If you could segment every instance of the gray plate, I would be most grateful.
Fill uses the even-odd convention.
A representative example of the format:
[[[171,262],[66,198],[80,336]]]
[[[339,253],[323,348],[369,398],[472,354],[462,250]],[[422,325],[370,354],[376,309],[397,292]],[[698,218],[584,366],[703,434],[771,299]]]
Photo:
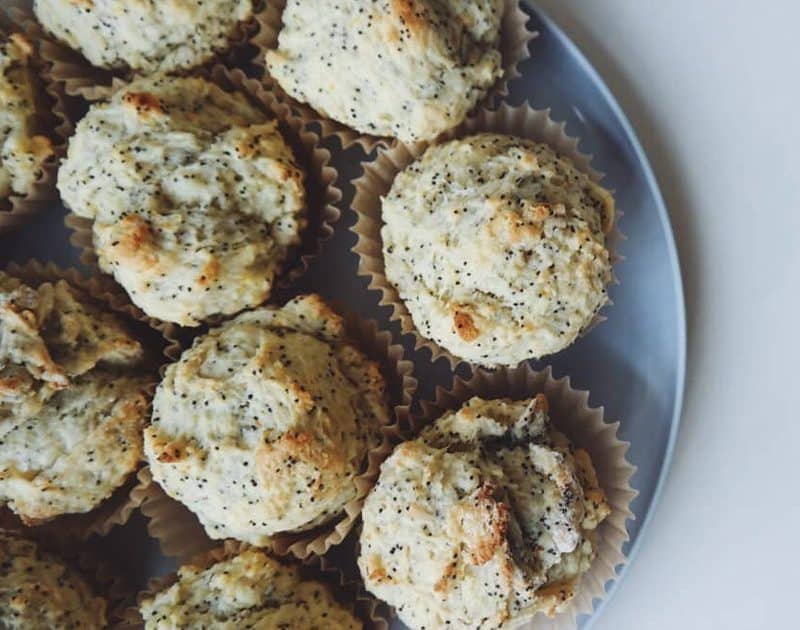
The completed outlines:
[[[523,65],[523,77],[513,84],[509,100],[516,105],[527,100],[534,108],[550,108],[553,119],[567,122],[567,134],[581,138],[581,150],[594,155],[593,166],[606,173],[605,185],[616,190],[617,205],[625,212],[619,227],[629,237],[618,249],[626,259],[615,268],[621,284],[610,289],[614,305],[603,312],[609,319],[569,349],[550,360],[556,376],[570,375],[574,387],[591,391],[591,404],[605,406],[607,418],[621,420],[621,438],[632,443],[628,458],[639,468],[632,482],[639,493],[632,506],[637,519],[628,524],[631,540],[625,549],[630,559],[635,555],[659,494],[672,453],[679,421],[685,373],[685,313],[679,267],[668,215],[649,164],[628,121],[600,77],[566,35],[539,9],[528,3],[533,26],[541,35],[533,44],[533,57]],[[346,212],[304,287],[346,302],[352,310],[377,319],[388,328],[387,309],[378,308],[378,294],[366,290],[366,280],[356,275],[357,259],[349,252],[356,239],[347,229],[354,223],[354,214]],[[0,237],[0,265],[33,257],[79,267],[78,253],[70,247],[63,223],[64,209],[59,207],[10,235]],[[101,543],[135,584],[143,585],[147,577],[171,570],[175,564],[160,557],[156,543],[147,537],[143,518],[137,514],[126,526],[117,529]],[[435,385],[449,386],[451,377],[445,361],[430,364],[428,351],[415,352],[409,339],[405,345],[415,361],[421,396],[430,396]],[[363,154],[356,148],[343,152],[332,146],[344,194],[343,209],[353,196],[349,179],[358,175]],[[589,628],[603,609],[600,603],[592,616],[581,619],[581,628]],[[610,596],[621,579],[607,586]]]

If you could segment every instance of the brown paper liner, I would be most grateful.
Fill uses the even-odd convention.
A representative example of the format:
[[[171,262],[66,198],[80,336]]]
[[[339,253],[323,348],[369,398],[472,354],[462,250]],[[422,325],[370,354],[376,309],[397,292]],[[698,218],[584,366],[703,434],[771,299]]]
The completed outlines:
[[[111,70],[95,67],[80,53],[70,48],[48,33],[29,11],[29,19],[26,25],[40,42],[42,56],[51,66],[51,78],[69,96],[78,97],[90,102],[108,99],[119,87],[134,79],[135,73],[130,70]],[[195,67],[175,71],[169,73],[178,76],[187,76],[203,69],[207,70],[217,64],[233,67],[246,61],[245,46],[258,30],[258,15],[265,10],[269,0],[254,0],[254,15],[247,21],[238,24],[226,45],[221,49],[208,61]]]
[[[402,334],[412,334],[415,339],[415,349],[428,348],[432,363],[444,356],[454,371],[458,365],[469,363],[419,333],[405,304],[385,274],[381,232],[383,224],[381,213],[382,198],[388,193],[395,178],[403,169],[424,153],[431,143],[422,142],[409,145],[398,143],[391,148],[380,147],[376,158],[363,164],[363,176],[353,181],[355,192],[352,207],[357,215],[357,222],[349,229],[357,235],[357,241],[352,250],[359,258],[358,274],[370,278],[369,289],[381,292],[380,305],[392,307],[391,320],[399,322]],[[496,110],[482,109],[458,127],[439,137],[437,143],[481,132],[492,132],[513,135],[549,145],[561,156],[569,158],[577,168],[599,183],[603,175],[591,167],[591,157],[580,152],[579,141],[566,135],[564,123],[556,123],[550,118],[549,110],[534,110],[527,105],[513,106],[504,103]],[[615,220],[613,230],[606,237],[606,247],[610,250],[612,265],[621,259],[615,252],[615,246],[623,238]],[[584,335],[606,318],[597,313],[580,335]],[[609,299],[604,308],[613,304]],[[615,276],[611,283],[619,283]],[[616,211],[617,219],[623,213]]]
[[[107,560],[82,544],[66,543],[62,540],[36,535],[36,531],[26,530],[18,533],[23,537],[34,541],[39,548],[57,557],[69,568],[78,573],[89,585],[95,596],[105,599],[107,604],[106,617],[109,627],[131,603],[134,597],[134,593],[125,579]]]
[[[320,253],[324,243],[333,235],[334,225],[340,218],[340,212],[336,205],[343,195],[337,185],[338,171],[330,165],[330,152],[319,145],[319,136],[304,128],[302,120],[296,116],[257,80],[248,78],[241,69],[231,70],[221,65],[216,65],[207,72],[199,74],[230,92],[239,91],[279,121],[281,132],[306,174],[307,227],[302,232],[300,245],[289,253],[282,272],[276,279],[272,290],[289,287],[306,273],[313,261]],[[92,236],[92,220],[77,215],[70,211],[64,222],[73,232],[70,238],[71,243],[82,250],[81,261],[100,271]],[[217,324],[231,316],[214,316],[206,319],[209,324]]]
[[[412,416],[411,421],[415,434],[438,418],[446,411],[458,409],[471,397],[525,399],[544,392],[549,404],[549,414],[555,428],[565,434],[575,446],[588,452],[596,470],[600,486],[604,491],[612,513],[597,528],[597,555],[588,571],[580,580],[574,597],[559,614],[552,618],[539,614],[515,621],[510,627],[524,627],[530,630],[574,630],[579,615],[592,613],[595,601],[605,598],[605,585],[617,577],[617,568],[627,561],[621,547],[629,540],[625,522],[635,517],[629,506],[638,493],[629,485],[636,468],[625,458],[630,444],[618,439],[619,422],[605,421],[603,408],[589,406],[589,392],[573,389],[568,376],[555,380],[550,367],[538,372],[525,363],[515,368],[503,368],[493,371],[478,368],[468,381],[456,377],[450,391],[437,386],[435,400],[421,402],[423,414]]]
[[[289,96],[269,74],[266,68],[265,59],[266,52],[277,48],[279,34],[282,27],[282,15],[288,0],[272,0],[265,11],[256,16],[259,29],[250,42],[259,50],[257,55],[252,61],[262,70],[262,81],[306,123],[317,123],[320,127],[323,140],[333,135],[338,138],[344,150],[357,143],[368,154],[379,144],[390,146],[400,142],[393,138],[368,135],[350,128],[343,124],[321,115],[310,106],[300,102]],[[503,76],[476,105],[475,110],[485,104],[495,103],[502,97],[508,94],[510,82],[522,75],[518,67],[530,57],[529,44],[538,36],[537,32],[528,29],[527,24],[529,17],[521,8],[519,0],[505,0],[504,14],[501,26],[501,51],[504,71]]]
[[[130,604],[134,596],[133,591],[125,578],[120,575],[113,566],[89,550],[78,553],[71,562],[90,583],[96,594],[105,598],[108,606],[106,616],[109,627],[115,621]],[[70,552],[66,551],[60,555],[70,562]]]
[[[330,587],[337,601],[345,605],[352,604],[352,610],[363,623],[365,630],[387,630],[389,621],[380,615],[379,602],[366,593],[359,591],[358,584],[348,577],[327,557],[310,556],[300,563],[304,578],[321,581]],[[177,571],[150,581],[145,590],[136,595],[136,605],[126,608],[118,618],[117,630],[130,630],[142,628],[144,624],[140,611],[140,606],[146,599],[151,598],[175,584],[178,579]],[[206,570],[217,563],[229,560],[250,548],[246,543],[231,540],[227,540],[222,544],[217,543],[215,547],[204,552],[196,554],[184,563]]]
[[[343,514],[332,521],[305,532],[273,535],[269,548],[280,556],[290,554],[301,559],[314,555],[323,555],[332,547],[340,544],[352,529],[360,515],[364,500],[377,478],[380,465],[391,451],[392,445],[398,441],[404,427],[409,425],[409,410],[417,382],[412,375],[413,364],[404,358],[402,345],[394,344],[389,331],[380,331],[374,321],[347,317],[347,334],[369,358],[379,362],[386,382],[390,413],[389,424],[382,426],[382,443],[368,453],[365,471],[355,478],[358,493],[356,497],[345,505]],[[148,530],[151,536],[158,540],[163,554],[169,557],[187,558],[220,544],[208,537],[196,516],[187,508],[167,495],[156,482],[137,490],[136,497],[141,503],[141,511],[149,521]],[[145,468],[144,475],[150,475],[149,469]]]
[[[181,354],[182,344],[177,326],[149,318],[131,303],[119,287],[105,278],[99,277],[85,278],[75,268],[61,269],[51,263],[30,260],[23,264],[11,263],[3,270],[9,275],[35,287],[42,283],[63,280],[81,290],[91,298],[111,311],[120,315],[126,320],[152,330],[151,337],[160,337],[160,341],[156,343],[163,357],[158,361],[162,369]],[[33,527],[26,527],[19,518],[6,506],[0,507],[0,526],[7,529],[24,530],[37,536],[45,536],[56,539],[73,539],[86,540],[93,535],[105,536],[116,526],[126,523],[141,501],[141,487],[150,481],[145,475],[144,469],[140,469],[108,498],[91,511],[81,514],[67,514]],[[148,390],[148,396],[152,397],[156,384],[155,373],[153,383]]]
[[[36,214],[47,210],[58,197],[56,189],[56,177],[59,161],[65,152],[67,139],[71,135],[73,128],[69,118],[63,92],[57,84],[49,80],[46,64],[41,57],[41,43],[33,32],[26,28],[28,12],[20,8],[14,1],[7,9],[12,18],[8,20],[0,9],[0,37],[15,32],[22,32],[35,48],[31,66],[38,84],[34,87],[38,88],[37,116],[41,134],[48,136],[53,144],[53,155],[44,162],[41,176],[34,182],[32,190],[26,195],[13,194],[5,199],[0,199],[0,234],[19,226]]]

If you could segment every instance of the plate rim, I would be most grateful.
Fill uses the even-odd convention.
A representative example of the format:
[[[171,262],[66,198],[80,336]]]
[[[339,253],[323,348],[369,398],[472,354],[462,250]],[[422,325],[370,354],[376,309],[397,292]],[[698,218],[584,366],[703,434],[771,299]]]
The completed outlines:
[[[658,214],[665,236],[673,283],[676,293],[676,314],[677,334],[675,392],[670,430],[653,495],[643,517],[635,539],[632,543],[622,568],[606,590],[606,595],[595,607],[584,626],[584,630],[592,628],[616,594],[630,567],[636,560],[662,497],[672,464],[684,407],[687,343],[686,305],[680,260],[671,219],[656,175],[633,125],[603,77],[580,47],[552,17],[534,0],[522,0],[523,4],[549,29],[576,60],[584,72],[593,82],[619,123],[641,166],[646,185],[652,192]]]

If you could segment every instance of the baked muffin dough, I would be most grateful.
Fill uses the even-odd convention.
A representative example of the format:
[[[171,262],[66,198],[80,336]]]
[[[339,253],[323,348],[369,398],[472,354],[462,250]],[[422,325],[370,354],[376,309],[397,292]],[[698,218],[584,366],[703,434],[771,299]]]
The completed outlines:
[[[612,195],[547,146],[506,135],[478,134],[432,147],[397,176],[382,205],[382,235],[386,277],[396,288],[420,334],[466,361],[487,366],[510,365],[556,352],[571,344],[607,301],[606,288],[612,278],[611,261],[605,240],[613,221],[614,205]]]
[[[400,444],[381,468],[380,478],[364,505],[359,568],[369,591],[396,608],[401,620],[412,628],[507,628],[539,610],[553,616],[574,594],[576,585],[595,555],[593,531],[610,512],[587,452],[572,448],[566,437],[551,427],[544,396],[525,401],[471,399],[458,411],[445,413],[416,440]]]
[[[37,134],[35,125],[37,89],[33,82],[34,72],[31,66],[33,47],[20,33],[14,33],[7,37],[0,30],[0,200],[14,194],[22,196],[30,193],[35,183],[43,177],[43,163],[54,154],[50,138]]]
[[[42,630],[77,628],[88,630],[99,630],[106,627],[106,602],[93,594],[91,589],[81,576],[69,568],[53,555],[40,551],[35,543],[5,530],[0,530],[0,627],[7,629]]]
[[[57,391],[67,388],[72,378],[82,375],[101,364],[108,366],[134,366],[144,358],[144,352],[140,343],[132,337],[124,325],[114,314],[103,311],[86,296],[63,280],[53,283],[45,282],[34,288],[26,285],[20,280],[0,271],[0,422],[13,413],[24,415],[36,413],[44,402]],[[21,413],[23,406],[28,412]]]
[[[299,232],[305,225],[303,175],[275,122],[239,93],[229,93],[201,78],[157,77],[135,81],[113,96],[110,103],[94,105],[77,127],[57,182],[64,200],[77,215],[94,220],[92,236],[102,270],[113,274],[137,305],[152,317],[192,327],[212,315],[231,314],[262,302],[269,296],[273,281],[292,246],[299,244]]]
[[[35,415],[16,414],[0,423],[0,499],[28,524],[37,524],[64,514],[83,513],[90,511],[124,484],[142,458],[142,429],[148,410],[146,391],[148,383],[144,378],[121,375],[117,372],[98,369],[74,380],[69,387],[53,395]]]
[[[252,17],[252,0],[204,0],[200,2],[181,0],[34,0],[34,9],[38,19],[48,31],[72,49],[79,51],[93,66],[109,69],[131,69],[141,74],[187,69],[207,62],[219,51],[226,48],[238,25]]]
[[[405,142],[432,139],[441,132],[459,124],[502,74],[502,59],[499,50],[500,31],[504,0],[379,0],[343,0],[332,3],[322,0],[287,0],[278,49],[266,52],[266,62],[270,73],[290,96],[310,105],[322,114],[366,134],[395,137]]]
[[[316,581],[302,579],[297,567],[284,565],[260,551],[251,549],[204,570],[190,565],[182,567],[178,573],[178,581],[167,589],[142,602],[140,609],[146,630],[163,630],[187,628],[210,628],[235,630],[241,628],[332,630],[359,629],[363,626],[351,613],[334,599],[326,586]]]
[[[316,295],[297,298],[281,308],[264,308],[243,314],[198,339],[177,363],[170,365],[155,395],[152,424],[145,429],[145,452],[155,479],[167,493],[196,513],[209,536],[218,539],[230,537],[256,545],[266,545],[273,534],[304,531],[337,518],[358,492],[354,480],[364,469],[368,451],[379,444],[380,427],[388,422],[384,381],[377,365],[345,339],[343,321]]]
[[[129,334],[117,316],[103,311],[83,294],[63,281],[42,283],[34,289],[0,271],[0,500],[29,524],[37,524],[64,514],[89,512],[122,485],[142,459],[142,428],[149,409],[146,392],[150,382],[142,373],[143,347]]]

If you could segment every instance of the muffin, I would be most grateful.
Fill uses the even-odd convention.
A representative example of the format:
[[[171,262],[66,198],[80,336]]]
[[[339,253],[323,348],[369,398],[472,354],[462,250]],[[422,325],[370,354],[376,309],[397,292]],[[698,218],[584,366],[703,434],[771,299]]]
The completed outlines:
[[[578,581],[595,557],[594,531],[610,511],[587,452],[574,449],[566,437],[551,426],[546,399],[542,395],[526,400],[472,398],[456,411],[446,413],[415,440],[401,444],[383,464],[377,484],[365,502],[358,564],[368,590],[394,607],[402,621],[412,628],[508,628],[537,612],[554,615],[572,598]]]
[[[355,479],[367,468],[367,454],[381,443],[381,427],[389,422],[384,380],[378,366],[346,339],[343,320],[316,295],[299,297],[280,308],[264,308],[242,314],[198,339],[166,373],[156,392],[151,425],[144,430],[145,452],[153,477],[166,493],[194,512],[212,539],[232,538],[263,547],[277,534],[304,532],[335,521],[344,514],[345,506],[359,495]]]
[[[507,135],[477,134],[430,147],[397,176],[382,204],[383,226],[381,230],[386,279],[395,287],[420,334],[465,361],[486,366],[512,366],[524,360],[555,353],[571,344],[608,300],[607,287],[613,276],[607,237],[613,224],[614,204],[611,194],[546,145]]]
[[[101,270],[112,274],[127,291],[132,301],[150,316],[191,327],[212,316],[232,314],[262,302],[269,296],[275,278],[292,248],[300,243],[299,233],[306,225],[304,175],[274,120],[239,93],[229,93],[205,79],[158,76],[132,82],[114,95],[109,103],[94,105],[79,123],[57,181],[64,201],[77,216],[92,220],[93,243]]]
[[[396,137],[405,142],[432,139],[443,131],[459,124],[502,75],[502,58],[499,47],[504,0],[481,0],[477,2],[414,0],[353,0],[331,3],[320,0],[288,0],[283,14],[277,49],[267,51],[265,60],[270,74],[291,97],[309,105],[321,114],[365,134]]]
[[[35,543],[5,530],[0,530],[0,627],[11,629],[16,628],[28,630],[49,630],[53,628],[79,628],[89,630],[106,628],[106,600],[94,595],[90,587],[82,577],[54,556],[39,549]]]
[[[143,370],[144,350],[116,315],[104,311],[86,295],[63,280],[42,283],[34,289],[0,271],[0,503],[5,504],[27,524],[36,525],[62,515],[89,512],[123,485],[142,459],[142,428],[148,412],[147,388],[151,385]]]
[[[34,11],[40,23],[63,44],[79,52],[95,67],[112,70],[129,70],[142,75],[188,69],[202,64],[212,59],[216,53],[226,48],[240,25],[251,18],[253,10],[253,0],[204,0],[200,2],[186,2],[182,0],[132,1],[128,0],[34,0]]]
[[[38,95],[32,66],[33,46],[22,34],[14,33],[6,37],[0,29],[0,118],[0,202],[13,195],[25,197],[31,193],[35,184],[44,177],[44,164],[54,153],[53,145],[48,137],[39,134],[37,126],[37,103]]]
[[[189,565],[181,567],[174,584],[141,603],[140,610],[146,630],[162,630],[182,628],[301,628],[310,630],[345,629],[360,629],[363,625],[350,611],[334,599],[327,586],[317,581],[303,579],[298,567],[283,564],[259,550],[250,549],[205,569]]]

